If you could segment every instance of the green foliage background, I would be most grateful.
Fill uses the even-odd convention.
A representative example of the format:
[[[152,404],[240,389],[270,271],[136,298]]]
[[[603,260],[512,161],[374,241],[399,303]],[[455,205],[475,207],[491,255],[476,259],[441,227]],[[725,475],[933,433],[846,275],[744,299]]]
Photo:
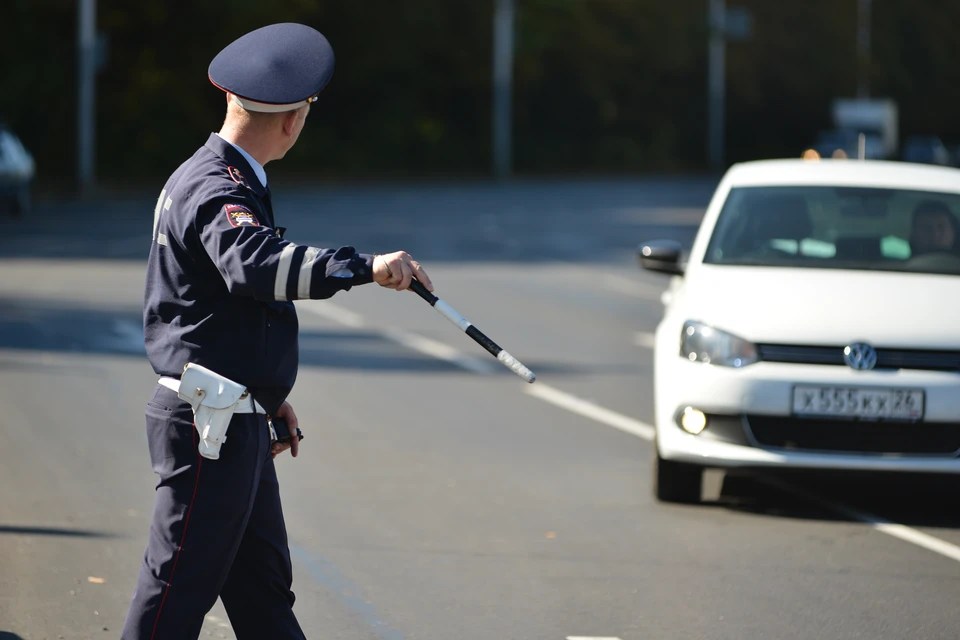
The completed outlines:
[[[134,181],[165,176],[221,124],[225,99],[206,79],[207,64],[221,48],[246,31],[274,22],[294,21],[310,24],[329,37],[338,58],[333,80],[314,108],[301,141],[283,163],[283,174],[320,178],[487,176],[490,170],[492,0],[235,0],[231,2],[98,0],[98,28],[107,36],[108,57],[98,76],[97,109],[98,143],[97,173],[103,180]],[[514,167],[520,175],[700,171],[706,165],[707,0],[518,0],[514,97]],[[729,162],[759,157],[795,156],[829,120],[830,100],[856,91],[856,0],[737,0],[754,14],[754,37],[727,46],[727,138]],[[76,0],[0,0],[0,117],[12,125],[37,158],[40,175],[49,180],[71,180],[75,168]],[[900,105],[902,135],[930,132],[952,141],[960,137],[960,66],[955,61],[960,45],[960,3],[953,0],[888,0],[873,3],[871,86],[873,95],[894,98]]]

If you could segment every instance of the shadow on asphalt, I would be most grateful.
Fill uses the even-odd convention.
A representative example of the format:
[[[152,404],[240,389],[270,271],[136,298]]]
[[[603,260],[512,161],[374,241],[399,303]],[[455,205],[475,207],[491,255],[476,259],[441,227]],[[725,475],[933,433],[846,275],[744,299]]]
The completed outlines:
[[[300,365],[324,368],[366,370],[381,372],[446,372],[472,375],[459,367],[431,356],[421,355],[391,341],[374,331],[300,331]],[[539,375],[625,374],[637,372],[638,366],[617,365],[583,366],[564,362],[525,359],[523,363]],[[491,375],[515,376],[512,372],[501,366],[485,351],[478,347],[467,354],[480,363],[490,363]]]
[[[47,300],[0,298],[0,349],[135,357],[146,359],[140,310],[58,304]],[[300,367],[316,367],[325,369],[362,370],[383,373],[442,373],[472,375],[451,363],[412,351],[385,338],[375,331],[315,331],[300,329]],[[623,365],[586,366],[556,361],[531,360],[524,363],[539,375],[623,374],[635,372],[635,367]],[[23,364],[22,358],[7,360],[0,358],[0,369],[22,370],[26,367],[36,370],[49,371],[50,365],[39,362]],[[474,355],[478,361],[491,363],[491,375],[513,376],[511,372],[495,363],[488,354],[477,347]]]
[[[960,476],[947,474],[920,474],[860,472],[828,472],[815,471],[781,473],[759,472],[725,474],[719,498],[704,504],[727,509],[784,518],[860,522],[860,518],[826,506],[828,502],[871,516],[910,526],[953,529],[960,529]],[[783,489],[779,486],[791,487],[793,491]]]
[[[52,527],[24,526],[0,525],[0,535],[43,536],[69,537],[90,538],[114,538],[114,534],[104,532]],[[0,640],[3,640],[4,636],[0,633]]]
[[[23,638],[15,633],[0,631],[0,640],[23,640]]]
[[[0,298],[0,348],[9,349],[75,353],[93,353],[109,355],[144,355],[141,314],[139,310],[96,307],[84,307],[73,304],[64,304],[53,301],[22,298]]]

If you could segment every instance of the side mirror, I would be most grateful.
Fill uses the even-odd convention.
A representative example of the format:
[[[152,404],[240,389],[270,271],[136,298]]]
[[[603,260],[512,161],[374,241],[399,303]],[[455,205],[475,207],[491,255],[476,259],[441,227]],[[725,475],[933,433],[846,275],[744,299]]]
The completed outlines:
[[[680,243],[672,240],[657,240],[644,243],[638,246],[638,259],[641,267],[648,270],[673,275],[683,275],[684,265],[680,262],[683,249]]]

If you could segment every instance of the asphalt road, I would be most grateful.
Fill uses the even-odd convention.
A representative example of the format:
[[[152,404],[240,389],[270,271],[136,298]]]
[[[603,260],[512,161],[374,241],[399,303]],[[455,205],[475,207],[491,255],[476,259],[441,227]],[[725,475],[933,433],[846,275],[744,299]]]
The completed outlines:
[[[307,435],[300,458],[278,460],[295,573],[296,610],[308,637],[353,640],[562,640],[569,637],[639,639],[957,638],[960,625],[960,522],[956,483],[948,479],[863,476],[737,477],[708,473],[705,504],[695,507],[658,505],[650,495],[651,448],[645,429],[652,420],[650,336],[662,312],[659,297],[668,280],[637,270],[632,248],[643,239],[672,236],[689,245],[714,185],[709,180],[581,183],[354,188],[278,192],[275,203],[290,240],[324,246],[350,244],[367,251],[410,250],[429,270],[441,296],[539,375],[534,386],[514,376],[412,294],[362,287],[326,302],[301,302],[301,373],[291,399]],[[105,201],[41,206],[27,221],[0,220],[0,590],[0,640],[117,638],[147,535],[154,483],[145,444],[143,408],[156,380],[143,354],[139,307],[155,194]],[[234,637],[220,604],[209,614],[202,637]]]

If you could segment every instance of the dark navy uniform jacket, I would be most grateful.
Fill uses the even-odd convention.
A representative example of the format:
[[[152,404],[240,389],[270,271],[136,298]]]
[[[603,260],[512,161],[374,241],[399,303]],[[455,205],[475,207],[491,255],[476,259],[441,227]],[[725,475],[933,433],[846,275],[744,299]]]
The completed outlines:
[[[205,145],[175,171],[160,194],[155,211],[153,237],[147,267],[144,316],[145,344],[149,361],[158,375],[179,378],[188,362],[201,365],[247,387],[268,413],[275,413],[293,387],[298,369],[298,322],[293,300],[328,298],[355,285],[372,282],[373,255],[357,253],[354,248],[324,249],[295,244],[282,238],[275,224],[269,190],[263,187],[242,154],[216,134],[211,134]]]

